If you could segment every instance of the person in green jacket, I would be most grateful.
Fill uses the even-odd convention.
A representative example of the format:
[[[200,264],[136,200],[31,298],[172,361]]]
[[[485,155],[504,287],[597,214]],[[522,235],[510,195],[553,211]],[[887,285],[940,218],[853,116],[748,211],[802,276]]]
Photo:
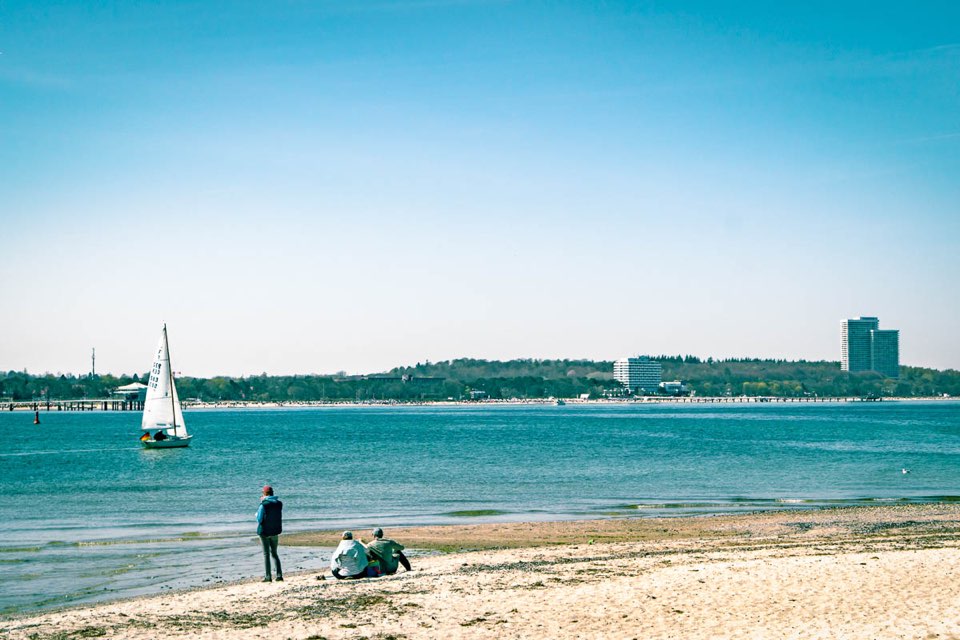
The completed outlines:
[[[383,539],[383,530],[378,527],[372,531],[373,539],[370,543],[366,545],[368,555],[375,559],[379,560],[381,569],[385,575],[393,575],[398,569],[398,563],[402,565],[408,571],[412,570],[410,563],[406,557],[402,552],[404,546],[390,539]]]

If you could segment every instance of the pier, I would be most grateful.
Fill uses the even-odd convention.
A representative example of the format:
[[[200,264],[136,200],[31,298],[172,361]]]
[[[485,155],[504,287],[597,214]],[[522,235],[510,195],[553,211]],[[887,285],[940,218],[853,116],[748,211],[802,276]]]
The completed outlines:
[[[35,411],[142,411],[144,403],[140,400],[128,400],[112,398],[104,399],[56,400],[46,400],[14,401],[4,402],[0,407],[8,411],[22,410]]]
[[[665,402],[682,404],[717,403],[723,404],[728,403],[740,404],[765,403],[832,403],[855,402],[881,402],[883,398],[875,396],[828,397],[808,396],[797,397],[779,396],[725,396],[709,397],[687,396],[676,397],[660,396],[645,396],[640,398],[634,398],[632,402],[645,403],[661,403]]]
[[[833,403],[876,402],[897,399],[872,396],[827,397],[725,396],[708,397],[688,396],[647,396],[635,398],[613,398],[598,400],[564,399],[567,404],[735,404]],[[105,399],[0,401],[0,411],[143,411],[144,400],[109,398]],[[431,404],[448,405],[451,401],[415,401],[411,402],[393,401],[374,402],[286,401],[263,402],[257,401],[229,401],[201,402],[194,400],[180,401],[183,409],[282,407],[326,407],[340,405],[427,405]],[[538,404],[554,401],[546,399],[529,398],[521,399],[466,401],[454,401],[453,404]]]

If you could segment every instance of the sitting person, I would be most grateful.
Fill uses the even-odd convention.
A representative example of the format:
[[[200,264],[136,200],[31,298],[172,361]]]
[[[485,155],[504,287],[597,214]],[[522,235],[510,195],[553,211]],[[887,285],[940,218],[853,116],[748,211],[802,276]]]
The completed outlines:
[[[161,430],[158,430],[154,436],[154,440],[157,441],[162,441],[166,439],[167,439],[167,435]]]
[[[374,539],[366,546],[368,555],[379,560],[382,572],[387,575],[393,575],[398,569],[398,563],[403,565],[406,571],[411,571],[412,569],[408,560],[402,552],[404,546],[390,539],[383,539],[383,530],[379,527],[373,530],[373,535]]]
[[[342,535],[342,539],[339,545],[331,557],[330,566],[334,577],[338,579],[356,579],[366,577],[367,560],[366,551],[363,544],[353,539],[353,533],[346,530]]]

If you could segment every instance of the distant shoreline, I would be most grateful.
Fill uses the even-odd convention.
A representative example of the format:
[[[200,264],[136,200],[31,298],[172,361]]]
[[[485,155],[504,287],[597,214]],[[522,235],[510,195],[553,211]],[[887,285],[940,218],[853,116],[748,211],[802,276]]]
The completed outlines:
[[[449,400],[404,401],[400,400],[332,401],[219,401],[211,402],[181,401],[183,410],[339,408],[384,407],[429,407],[433,406],[470,407],[497,406],[551,406],[555,405],[598,406],[646,405],[653,404],[684,405],[721,404],[747,404],[751,405],[782,404],[811,405],[818,404],[900,402],[957,402],[960,398],[951,396],[895,397],[870,398],[856,397],[796,397],[756,396],[704,397],[695,396],[691,397],[649,397],[622,399],[564,399],[548,398],[524,399]],[[49,408],[46,402],[30,401],[0,402],[0,412],[13,411],[25,411],[56,412],[58,405],[86,405],[84,409],[66,408],[66,411],[116,412],[120,410],[102,408],[103,404],[113,402],[105,399],[79,399],[75,400],[51,401]]]
[[[183,403],[184,409],[206,410],[211,409],[251,409],[357,407],[447,406],[459,407],[506,406],[556,406],[556,399],[496,399],[475,401],[401,401],[395,400],[373,401],[307,401],[267,402],[227,401],[217,402]],[[859,402],[909,402],[956,401],[960,399],[951,397],[894,397],[875,399],[866,399],[857,397],[805,398],[775,397],[752,397],[687,397],[683,398],[651,397],[636,399],[598,399],[594,400],[564,399],[562,405],[589,406],[612,406],[662,404],[679,405],[714,404],[829,404]]]

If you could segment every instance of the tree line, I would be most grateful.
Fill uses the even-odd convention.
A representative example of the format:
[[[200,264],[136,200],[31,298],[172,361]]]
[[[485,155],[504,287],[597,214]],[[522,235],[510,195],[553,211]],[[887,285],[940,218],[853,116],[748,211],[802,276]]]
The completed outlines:
[[[399,401],[458,400],[480,397],[499,399],[572,398],[586,394],[592,399],[616,392],[621,386],[612,378],[612,361],[555,359],[551,360],[523,359],[496,361],[464,358],[433,363],[427,362],[367,376],[324,375],[271,376],[265,373],[253,376],[178,377],[177,384],[181,400],[266,402],[395,400]],[[749,359],[704,360],[693,356],[665,355],[650,358],[661,362],[664,381],[681,380],[695,396],[762,396],[803,397],[897,396],[901,397],[960,396],[960,371],[902,366],[900,378],[891,379],[872,372],[842,373],[838,362]],[[108,397],[116,387],[134,382],[147,382],[148,374],[113,375],[31,374],[24,372],[0,372],[0,401],[61,400]]]

